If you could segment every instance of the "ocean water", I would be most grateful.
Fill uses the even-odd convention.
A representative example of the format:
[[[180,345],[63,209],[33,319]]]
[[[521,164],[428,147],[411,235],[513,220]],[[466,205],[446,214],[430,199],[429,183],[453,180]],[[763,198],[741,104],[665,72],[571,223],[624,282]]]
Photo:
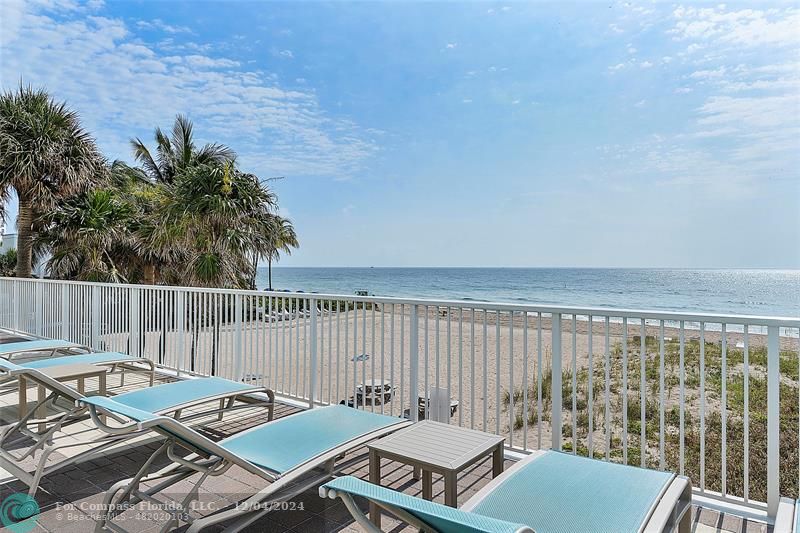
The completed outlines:
[[[800,317],[800,270],[585,269],[581,268],[304,268],[274,267],[272,284],[275,289],[333,294],[351,295],[358,290],[366,290],[371,294],[385,296],[563,305],[691,312],[724,313]],[[267,288],[267,269],[260,268],[257,279],[258,288]]]

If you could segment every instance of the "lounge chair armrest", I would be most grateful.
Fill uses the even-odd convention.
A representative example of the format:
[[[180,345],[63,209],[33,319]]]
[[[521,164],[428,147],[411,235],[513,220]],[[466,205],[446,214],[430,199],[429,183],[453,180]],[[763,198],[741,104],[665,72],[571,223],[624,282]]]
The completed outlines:
[[[331,498],[341,497],[347,504],[353,495],[365,498],[407,521],[413,521],[414,526],[427,526],[437,531],[462,531],[466,533],[533,533],[532,529],[520,524],[516,524],[497,519],[463,511],[433,502],[417,498],[349,476],[345,476],[333,480],[320,487],[320,496]],[[355,505],[347,505],[351,513],[359,511]],[[353,516],[361,523],[364,517]]]

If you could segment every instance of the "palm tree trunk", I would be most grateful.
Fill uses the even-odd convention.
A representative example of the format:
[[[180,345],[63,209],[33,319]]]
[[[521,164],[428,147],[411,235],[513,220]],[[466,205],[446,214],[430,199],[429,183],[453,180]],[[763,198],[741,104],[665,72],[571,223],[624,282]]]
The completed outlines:
[[[268,258],[268,280],[269,290],[271,291],[273,290],[272,283],[272,265],[271,258]]]
[[[155,285],[155,266],[151,264],[146,264],[143,269],[144,284],[149,285]]]
[[[31,200],[24,196],[20,196],[19,201],[17,223],[17,253],[16,276],[23,278],[30,278],[32,275],[32,256],[33,234],[32,226],[33,214],[33,206]]]

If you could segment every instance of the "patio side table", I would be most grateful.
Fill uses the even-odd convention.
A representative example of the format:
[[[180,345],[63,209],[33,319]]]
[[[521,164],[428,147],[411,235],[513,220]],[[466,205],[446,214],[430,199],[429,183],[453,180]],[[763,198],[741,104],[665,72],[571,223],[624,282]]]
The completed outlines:
[[[76,380],[79,393],[83,394],[85,390],[85,382],[87,378],[97,377],[99,381],[99,395],[106,396],[106,376],[108,371],[108,367],[79,363],[77,364],[68,364],[42,368],[40,372],[60,382]],[[24,418],[28,412],[27,397],[27,379],[22,375],[18,375],[19,400],[18,404],[19,418]],[[46,397],[45,387],[39,384],[37,388],[39,402]],[[44,418],[46,414],[44,406],[40,406],[35,415],[39,418]],[[40,432],[45,431],[45,423],[40,423],[38,427]]]
[[[422,470],[423,499],[432,500],[432,474],[436,473],[444,476],[445,490],[445,504],[452,507],[457,507],[457,475],[466,468],[489,455],[493,457],[492,472],[494,478],[503,472],[504,458],[503,459],[504,437],[437,422],[425,420],[372,443],[368,444],[369,454],[370,482],[377,485],[381,484],[381,459],[388,459],[412,466],[415,472]],[[370,518],[375,525],[380,525],[380,508],[374,504],[370,504]]]

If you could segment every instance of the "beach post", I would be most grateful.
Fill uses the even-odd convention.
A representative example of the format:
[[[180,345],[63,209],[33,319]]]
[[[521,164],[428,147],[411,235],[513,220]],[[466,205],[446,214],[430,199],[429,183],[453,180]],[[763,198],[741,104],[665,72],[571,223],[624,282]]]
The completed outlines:
[[[561,451],[562,431],[562,360],[561,337],[561,313],[551,313],[552,355],[552,376],[551,385],[552,409],[551,422],[552,444],[551,448],[556,451]]]
[[[780,497],[780,487],[779,483],[780,477],[780,405],[779,401],[780,371],[779,326],[769,325],[768,329],[767,356],[767,498],[768,514],[771,518],[776,516]]]

